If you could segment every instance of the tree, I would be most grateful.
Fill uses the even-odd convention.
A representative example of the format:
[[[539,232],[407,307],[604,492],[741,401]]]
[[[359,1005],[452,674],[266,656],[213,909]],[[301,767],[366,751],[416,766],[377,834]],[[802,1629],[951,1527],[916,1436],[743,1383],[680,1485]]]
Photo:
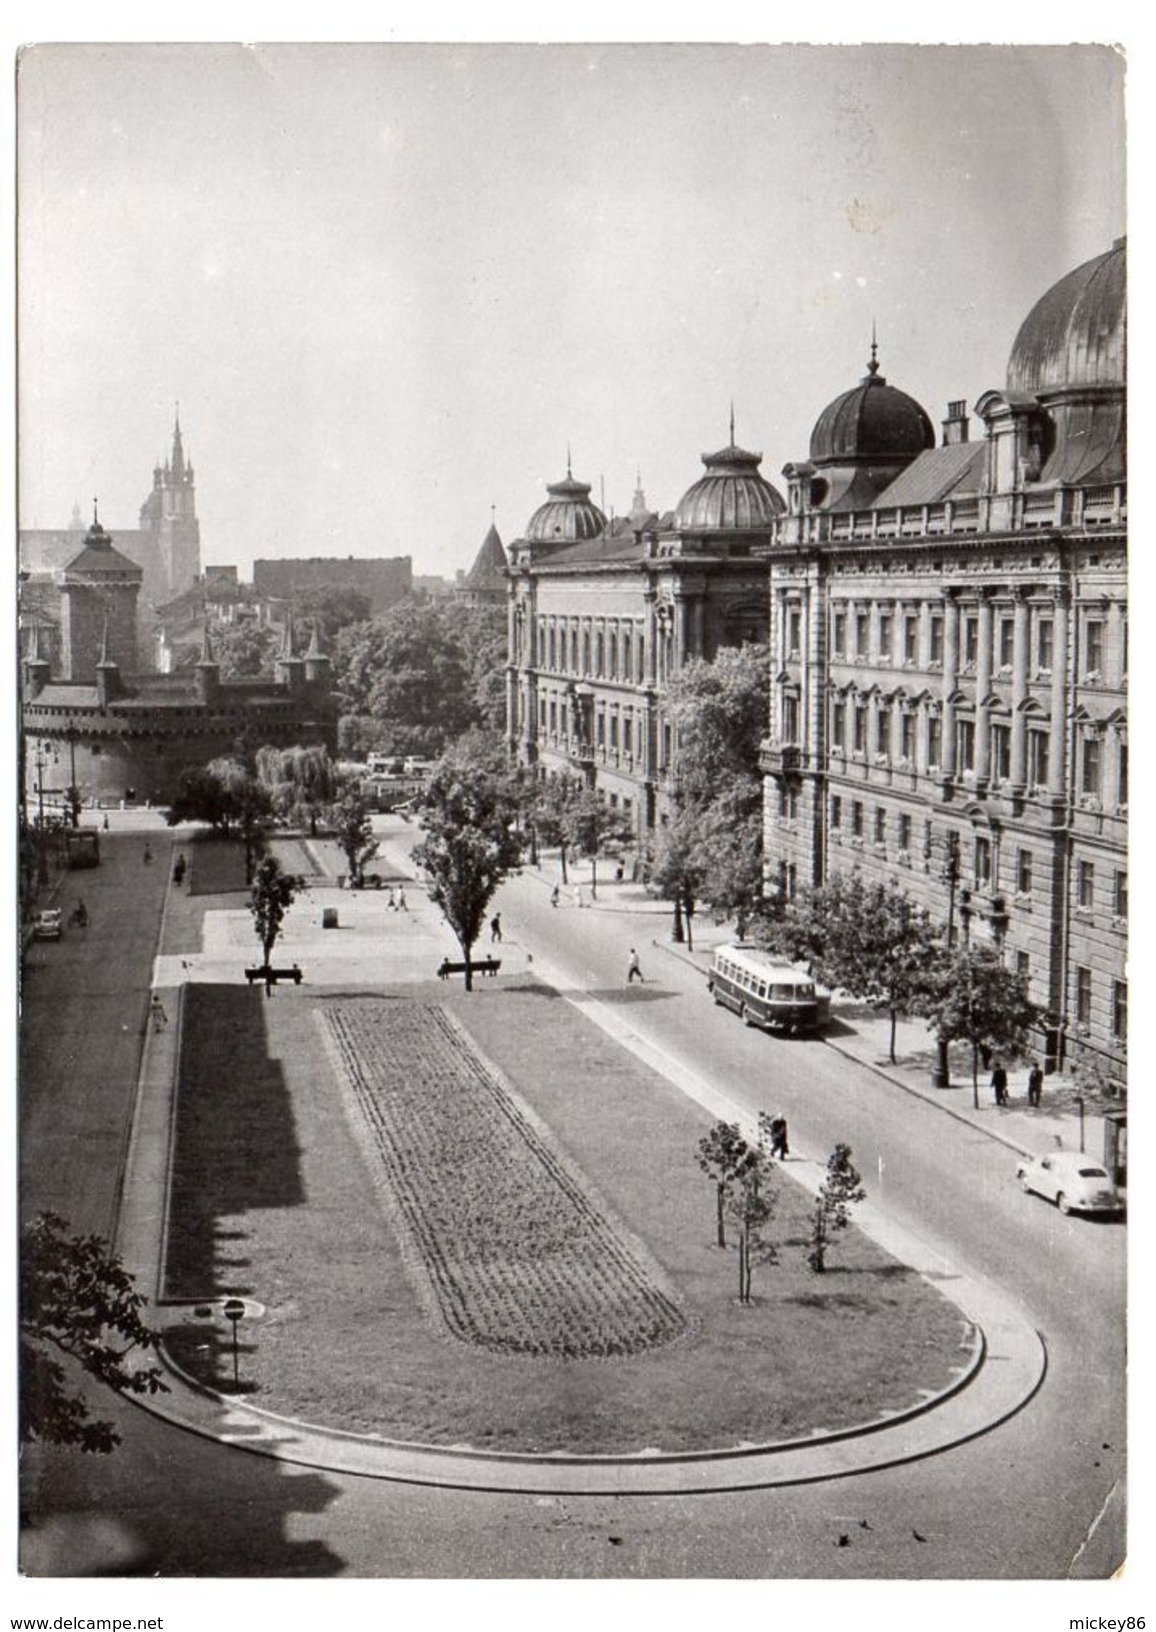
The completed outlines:
[[[591,890],[597,895],[597,858],[604,844],[631,837],[630,822],[619,809],[613,808],[591,790],[584,788],[563,805],[561,816],[566,841],[574,852],[591,860]]]
[[[818,1193],[814,1210],[811,1216],[811,1235],[807,1261],[815,1273],[825,1273],[826,1256],[834,1237],[840,1234],[849,1226],[851,1220],[850,1207],[866,1198],[866,1192],[861,1183],[861,1175],[853,1164],[851,1148],[843,1143],[837,1143],[827,1163],[827,1175]]]
[[[978,1110],[978,1076],[981,1051],[1014,1055],[1026,1049],[1030,1029],[1039,1022],[1039,1011],[1028,997],[1026,977],[1005,968],[998,951],[991,947],[970,945],[942,953],[936,961],[934,976],[920,1000],[919,1011],[942,1039],[967,1041],[972,1047],[973,1101]]]
[[[483,766],[471,766],[460,757],[447,756],[435,768],[421,802],[421,822],[425,836],[412,855],[429,876],[433,897],[456,936],[464,957],[466,990],[472,990],[471,950],[482,930],[486,909],[496,889],[521,859],[521,839],[516,826],[517,806],[505,778],[497,778]]]
[[[351,883],[358,886],[362,883],[365,863],[377,854],[378,842],[373,833],[369,806],[358,785],[351,780],[345,783],[339,797],[329,809],[328,820],[348,865]]]
[[[337,770],[323,745],[307,746],[297,745],[289,748],[263,747],[256,752],[256,767],[258,779],[269,794],[274,815],[280,820],[308,826],[311,835],[316,835],[318,823],[339,792]]]
[[[889,1058],[894,1064],[897,1019],[919,1007],[937,965],[940,932],[927,913],[895,882],[867,882],[855,871],[837,875],[802,899],[791,916],[778,920],[778,939],[797,954],[800,946],[817,978],[855,998],[882,1001],[890,1015]]]
[[[220,669],[221,677],[227,679],[273,676],[278,647],[275,632],[251,619],[246,619],[232,625],[214,627],[212,632],[213,652]]]
[[[372,604],[369,597],[353,588],[336,586],[327,588],[317,587],[296,591],[290,601],[290,611],[296,626],[309,625],[317,629],[319,640],[326,649],[332,646],[339,631],[351,623],[365,622],[372,617]]]
[[[693,851],[698,881],[698,891],[716,912],[735,919],[737,936],[741,940],[746,937],[752,916],[756,913],[763,894],[763,849],[761,816],[753,817],[750,812],[735,814],[727,797],[720,797],[697,814]]]
[[[472,691],[469,659],[462,635],[462,608],[409,600],[366,622],[348,624],[338,633],[333,656],[334,680],[347,714],[373,717],[388,727],[389,745],[396,752],[435,753],[481,719]]]
[[[716,1185],[717,1244],[720,1249],[727,1245],[725,1226],[727,1195],[749,1153],[749,1147],[742,1135],[738,1124],[720,1121],[699,1143],[697,1160],[700,1168]]]
[[[764,1234],[773,1217],[776,1198],[772,1186],[774,1165],[762,1148],[757,1145],[748,1146],[727,1189],[726,1207],[737,1228],[739,1283],[739,1303],[751,1303],[752,1266],[756,1262],[773,1263],[777,1261],[777,1246]]]
[[[283,873],[279,862],[274,855],[264,855],[257,865],[250,893],[250,909],[256,934],[262,945],[266,993],[267,997],[271,995],[272,985],[270,970],[272,953],[286,914],[296,895],[296,884],[294,879]]]
[[[697,902],[701,894],[704,875],[704,847],[702,843],[704,812],[698,807],[688,804],[679,806],[661,832],[650,875],[650,884],[674,904],[673,938],[677,943],[684,938],[684,928],[691,950],[693,946],[692,920]]]
[[[167,1391],[159,1366],[130,1367],[126,1359],[135,1349],[153,1350],[157,1341],[140,1316],[147,1299],[136,1291],[133,1278],[97,1235],[69,1236],[67,1222],[55,1213],[45,1211],[21,1230],[19,1276],[20,1361],[20,1440],[79,1446],[83,1452],[109,1453],[121,1440],[111,1422],[90,1419],[88,1403],[79,1392],[69,1392],[67,1367],[73,1363],[118,1394],[153,1394]]]
[[[254,860],[264,841],[265,828],[272,815],[272,798],[253,770],[240,758],[222,757],[182,774],[177,795],[166,813],[166,820],[170,826],[186,821],[207,821],[226,838],[235,832],[245,845],[245,884],[252,883]]]

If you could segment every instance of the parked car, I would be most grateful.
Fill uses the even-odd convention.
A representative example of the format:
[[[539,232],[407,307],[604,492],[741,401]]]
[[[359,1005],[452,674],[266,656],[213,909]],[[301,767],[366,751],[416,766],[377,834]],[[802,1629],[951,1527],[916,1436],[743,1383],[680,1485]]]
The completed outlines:
[[[1121,1210],[1123,1203],[1118,1190],[1104,1167],[1081,1153],[1059,1151],[1038,1157],[1021,1159],[1015,1171],[1025,1192],[1038,1194],[1054,1202],[1062,1213],[1081,1212],[1115,1212]]]
[[[34,921],[33,931],[35,939],[56,940],[62,938],[63,926],[63,920],[62,909],[56,908],[50,908],[39,911]]]

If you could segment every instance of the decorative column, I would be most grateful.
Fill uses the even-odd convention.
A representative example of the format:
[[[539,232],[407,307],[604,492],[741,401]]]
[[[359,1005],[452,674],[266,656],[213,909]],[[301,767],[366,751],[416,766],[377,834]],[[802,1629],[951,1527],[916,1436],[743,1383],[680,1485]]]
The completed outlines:
[[[990,732],[989,701],[991,690],[993,658],[993,630],[994,608],[991,599],[985,594],[980,598],[975,687],[976,732],[975,759],[975,771],[977,783],[986,782],[990,773]]]
[[[705,644],[705,604],[703,599],[700,595],[693,603],[693,656],[701,659],[706,657]]]
[[[1069,617],[1069,595],[1066,585],[1059,585],[1056,590],[1054,608],[1048,790],[1053,800],[1062,798],[1065,791],[1066,753],[1066,701],[1068,677]]]
[[[1030,650],[1030,609],[1025,590],[1017,589],[1014,594],[1013,665],[1012,690],[1011,755],[1010,778],[1013,791],[1020,794],[1025,790],[1027,779],[1027,722],[1025,710],[1028,697],[1028,685]]]
[[[656,684],[657,666],[656,592],[652,582],[647,588],[644,595],[645,612],[643,638],[644,646],[644,666],[645,684],[653,688]]]
[[[681,673],[687,659],[690,605],[684,595],[676,592],[675,605],[675,619],[674,632],[675,638],[674,661],[675,673]]]
[[[958,680],[960,609],[953,590],[946,590],[944,596],[944,642],[942,688],[943,699],[942,772],[945,779],[956,775],[955,706],[954,697]]]

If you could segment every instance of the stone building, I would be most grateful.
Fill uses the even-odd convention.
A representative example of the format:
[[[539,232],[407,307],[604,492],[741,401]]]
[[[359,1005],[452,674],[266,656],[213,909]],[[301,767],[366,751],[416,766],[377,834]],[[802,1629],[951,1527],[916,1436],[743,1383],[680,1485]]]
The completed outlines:
[[[538,767],[540,774],[578,777],[631,818],[643,841],[667,816],[675,771],[675,742],[663,701],[668,683],[692,658],[711,658],[724,646],[767,638],[766,564],[757,553],[769,544],[775,519],[784,509],[783,497],[759,474],[760,456],[735,445],[733,418],[729,446],[703,457],[705,472],[687,491],[674,511],[661,516],[648,510],[640,484],[630,514],[612,524],[590,498],[591,488],[567,471],[509,549],[509,642],[507,732],[511,752],[523,763]]]
[[[456,593],[467,604],[475,606],[504,606],[507,599],[507,555],[496,527],[492,522],[473,563]]]
[[[997,942],[1051,1018],[1045,1043],[1051,1062],[1082,1063],[1120,1084],[1124,1076],[1127,1004],[1127,642],[1125,380],[1125,258],[1123,241],[1056,283],[1032,308],[1015,338],[1004,387],[987,391],[974,406],[984,434],[972,442],[965,402],[950,403],[937,448],[924,410],[880,377],[874,353],[866,378],[819,415],[806,460],[786,467],[789,512],[777,524],[770,564],[772,692],[764,752],[767,885],[787,897],[844,869],[899,882],[960,936]]]
[[[174,425],[171,454],[154,467],[151,490],[141,506],[138,529],[117,529],[118,548],[142,573],[138,616],[192,587],[200,572],[200,530],[196,514],[194,469],[186,455],[178,413]],[[18,538],[21,573],[35,580],[55,582],[55,576],[75,555],[85,527],[75,506],[72,519],[66,529],[21,529]]]
[[[301,655],[291,621],[287,623],[276,680],[222,680],[207,631],[195,670],[171,675],[137,672],[136,607],[143,572],[117,549],[96,518],[80,552],[61,571],[61,650],[56,664],[40,651],[38,625],[33,624],[22,664],[21,716],[25,809],[36,815],[45,800],[62,802],[70,787],[90,801],[148,800],[161,805],[175,796],[182,772],[236,751],[239,745],[322,745],[336,753],[337,703],[332,689],[329,662],[314,639]]]
[[[258,559],[253,562],[253,592],[258,599],[288,601],[308,591],[351,590],[364,596],[370,603],[371,615],[376,616],[410,594],[413,586],[412,561],[408,556],[388,558],[356,558],[351,556],[342,558]]]

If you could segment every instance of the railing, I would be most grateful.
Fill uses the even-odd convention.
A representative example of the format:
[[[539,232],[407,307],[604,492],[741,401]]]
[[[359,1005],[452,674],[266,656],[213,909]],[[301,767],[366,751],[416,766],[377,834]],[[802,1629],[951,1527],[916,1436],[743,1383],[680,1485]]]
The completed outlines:
[[[1084,489],[1052,489],[1003,495],[950,499],[940,503],[844,512],[820,512],[784,517],[777,523],[777,543],[831,543],[910,538],[970,535],[992,527],[997,509],[1006,508],[1007,519],[996,525],[995,530],[1074,526],[1097,527],[1123,523],[1127,518],[1127,485],[1119,483]]]

